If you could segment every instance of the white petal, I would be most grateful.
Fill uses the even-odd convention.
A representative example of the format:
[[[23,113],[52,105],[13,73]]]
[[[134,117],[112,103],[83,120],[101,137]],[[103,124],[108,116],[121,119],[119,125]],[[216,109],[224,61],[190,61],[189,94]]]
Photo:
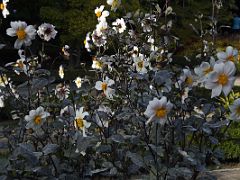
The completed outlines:
[[[223,73],[224,68],[225,64],[223,63],[217,63],[219,64],[215,64],[214,67],[214,71],[216,71],[218,73]]]
[[[152,115],[155,115],[155,110],[148,105],[146,111],[145,109],[144,115],[150,118]]]
[[[109,12],[107,11],[103,11],[102,13],[102,17],[108,17],[109,16]]]
[[[147,125],[155,120],[155,115],[152,115],[146,122],[145,124]]]
[[[91,123],[86,121],[84,121],[84,125],[87,129],[88,128],[91,126]]]
[[[26,27],[25,31],[30,38],[33,39],[35,38],[36,32],[36,28],[35,30],[34,26],[30,25]]]
[[[228,46],[226,49],[227,58],[228,57],[233,55],[233,47],[232,46]]]
[[[232,85],[225,85],[225,87],[224,85],[222,89],[223,91],[225,96],[227,96],[230,92],[232,89]]]
[[[165,106],[167,102],[167,98],[164,96],[159,100],[160,106]]]
[[[101,12],[103,11],[104,7],[104,5],[101,5],[99,9]]]
[[[209,73],[207,77],[207,81],[212,82],[217,82],[218,80],[218,76],[219,76],[217,72],[213,71],[214,72]]]
[[[5,8],[2,12],[4,18],[8,17],[6,16],[10,14],[8,10]]]
[[[224,69],[224,73],[230,76],[233,76],[235,74],[236,70],[234,63],[230,61],[229,61],[225,63]]]
[[[89,113],[87,112],[83,112],[82,115],[84,119],[85,116],[89,116]]]
[[[10,37],[16,36],[16,30],[13,28],[8,28],[6,31],[7,35],[12,36]]]
[[[44,112],[44,108],[41,106],[36,109],[36,114],[42,114],[40,113]]]
[[[158,123],[162,125],[164,125],[166,123],[167,119],[165,118],[159,118],[161,119],[157,120]]]
[[[28,36],[23,40],[25,45],[26,46],[30,46],[32,44],[31,40]]]
[[[219,85],[213,89],[212,90],[211,98],[215,97],[220,95],[222,90],[222,85]]]
[[[205,84],[205,88],[208,89],[213,89],[217,86],[219,85],[217,83],[209,82],[207,81]]]
[[[18,28],[18,21],[12,21],[11,23],[10,21],[10,25],[13,29],[17,30]]]
[[[26,115],[24,119],[27,121],[31,121],[32,118],[28,115]]]
[[[219,52],[217,53],[217,57],[219,60],[223,60],[223,61],[227,59],[227,54],[224,52]]]
[[[114,80],[110,79],[108,79],[107,84],[109,86],[113,85],[114,84]]]
[[[102,90],[102,81],[97,81],[95,85],[95,88],[98,90]]]
[[[24,42],[25,41],[17,39],[14,44],[14,48],[19,49],[21,48]]]

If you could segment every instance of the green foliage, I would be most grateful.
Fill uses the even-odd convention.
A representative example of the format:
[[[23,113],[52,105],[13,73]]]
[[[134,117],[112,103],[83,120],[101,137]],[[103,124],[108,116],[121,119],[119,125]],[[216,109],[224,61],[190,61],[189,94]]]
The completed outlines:
[[[229,128],[227,133],[229,138],[228,138],[221,144],[221,148],[222,148],[225,154],[225,159],[235,159],[240,157],[240,124],[238,123],[233,123],[230,128]]]

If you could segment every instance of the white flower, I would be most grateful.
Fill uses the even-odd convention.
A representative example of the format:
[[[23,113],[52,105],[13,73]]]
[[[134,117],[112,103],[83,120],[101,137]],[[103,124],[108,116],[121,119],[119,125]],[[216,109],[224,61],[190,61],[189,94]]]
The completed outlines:
[[[69,86],[67,85],[65,85],[61,83],[57,85],[55,90],[55,94],[57,97],[58,98],[61,100],[68,98],[68,97],[70,93]]]
[[[74,81],[77,87],[80,88],[82,84],[82,79],[79,77],[77,77]]]
[[[64,45],[62,48],[62,51],[65,57],[66,56],[68,59],[70,55],[69,51],[70,49],[70,47],[68,45]]]
[[[112,28],[117,32],[120,33],[122,33],[126,30],[126,26],[125,22],[123,18],[119,19],[118,19],[114,22],[111,24],[115,27]]]
[[[38,31],[37,32],[40,38],[46,41],[50,41],[51,37],[53,39],[55,39],[55,37],[57,33],[56,29],[55,31],[55,26],[54,26],[51,24],[48,23],[44,23],[42,24],[38,27]]]
[[[59,70],[58,72],[61,79],[65,78],[64,77],[64,69],[62,65],[60,65]]]
[[[114,91],[115,90],[109,87],[112,86],[114,83],[115,82],[111,79],[107,77],[106,76],[105,80],[101,81],[97,81],[95,85],[95,88],[98,90],[102,90],[108,99],[112,99],[113,97]]]
[[[235,100],[232,105],[229,106],[230,112],[231,110],[230,119],[233,120],[239,121],[240,119],[240,98],[239,98]]]
[[[238,57],[238,50],[233,48],[232,46],[229,46],[227,47],[225,52],[222,51],[217,53],[217,58],[220,59],[216,62],[225,62],[230,61],[234,62],[237,61]]]
[[[190,88],[192,87],[194,82],[194,78],[192,74],[191,70],[190,70],[186,68],[184,70],[183,68],[183,73],[181,75],[177,84],[175,85],[182,87],[180,86],[184,85]]]
[[[155,22],[156,22],[156,18],[155,15],[145,14],[145,16],[141,23],[142,29],[143,27],[143,32],[151,32],[152,30],[152,23]]]
[[[146,68],[149,64],[147,60],[145,58],[143,54],[139,54],[139,55],[140,56],[136,57],[133,58],[134,62],[134,66],[136,67],[136,71],[140,73],[147,73],[147,69]]]
[[[170,101],[167,101],[167,99],[164,95],[160,100],[156,98],[155,98],[151,101],[150,101],[144,114],[145,115],[149,118],[147,122],[145,123],[148,124],[152,122],[152,121],[156,121],[156,123],[161,123],[159,124],[164,125],[167,120],[167,115],[170,111],[172,109],[173,105]]]
[[[47,117],[51,115],[49,113],[44,111],[44,108],[40,106],[41,107],[39,107],[35,110],[31,110],[28,115],[25,116],[25,120],[27,121],[26,128],[28,129],[32,128],[30,129],[36,130],[40,128],[46,120]]]
[[[139,50],[137,46],[134,46],[132,51],[129,52],[133,58],[138,56],[139,52]]]
[[[94,30],[92,34],[92,40],[94,44],[98,47],[103,46],[107,43],[106,39],[108,38],[102,33],[98,30]]]
[[[213,68],[215,64],[215,60],[213,59],[211,59],[209,64],[209,62],[202,62],[200,66],[198,66],[195,68],[194,69],[195,74],[197,75],[199,79],[197,80],[201,83],[203,83],[208,75],[209,75],[209,73],[213,71]]]
[[[107,4],[111,6],[111,10],[113,11],[117,11],[115,10],[120,6],[121,2],[121,0],[107,0]]]
[[[98,61],[95,57],[93,60],[92,67],[94,69],[102,69],[104,64],[104,63],[99,60]]]
[[[99,6],[101,7],[97,7],[96,6],[95,13],[98,19],[98,21],[102,21],[106,19],[106,17],[110,16],[109,15],[109,12],[107,10],[103,11],[105,6],[103,5]]]
[[[30,46],[31,44],[31,40],[35,39],[36,32],[35,28],[31,25],[27,26],[26,22],[20,21],[15,21],[10,23],[11,27],[6,30],[7,34],[8,35],[12,37],[17,36],[18,39],[15,41],[14,48],[19,49],[23,46],[21,45]]]
[[[219,63],[214,65],[214,69],[213,70],[208,76],[206,80],[205,86],[207,89],[211,89],[212,91],[211,97],[219,96],[223,90],[224,95],[227,96],[231,90],[234,84],[235,79],[234,75],[236,71],[236,69],[234,63],[230,61],[229,61],[225,63]]]
[[[76,114],[74,124],[75,128],[82,131],[83,135],[83,137],[86,137],[86,129],[90,127],[91,123],[90,123],[85,120],[84,121],[84,117],[89,115],[89,113],[87,112],[83,112],[83,107],[80,107],[82,108],[76,110]]]
[[[96,26],[96,30],[99,35],[105,35],[106,32],[108,28],[108,24],[107,21],[103,20],[99,22]]]
[[[7,3],[10,1],[8,0],[2,0],[2,3],[0,3],[0,9],[2,10],[2,14],[4,18],[6,18],[8,14],[9,15],[10,14],[7,8]]]

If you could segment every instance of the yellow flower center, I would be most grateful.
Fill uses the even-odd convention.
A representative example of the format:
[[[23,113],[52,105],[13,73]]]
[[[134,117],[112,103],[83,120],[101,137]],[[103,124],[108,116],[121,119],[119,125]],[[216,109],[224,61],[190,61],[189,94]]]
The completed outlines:
[[[18,29],[16,33],[18,37],[18,39],[22,40],[25,39],[26,35],[26,33],[24,29]]]
[[[137,63],[138,66],[141,70],[143,67],[143,61],[141,61]]]
[[[218,83],[224,86],[225,85],[228,83],[228,76],[224,74],[220,74],[218,77]]]
[[[214,68],[210,67],[203,71],[204,72],[204,76],[205,75],[212,71],[213,69]]]
[[[107,90],[107,83],[103,82],[101,86],[102,86],[102,90],[105,91]]]
[[[17,67],[21,68],[22,70],[24,66],[24,65],[23,61],[18,61],[17,63]]]
[[[36,117],[35,115],[34,121],[36,125],[39,125],[42,121],[41,116],[37,115]]]
[[[185,81],[187,85],[191,85],[193,82],[193,78],[191,77],[187,77]]]
[[[84,123],[82,118],[77,118],[76,120],[75,118],[77,128],[82,129],[84,127]]]
[[[85,46],[87,42],[87,41],[85,38],[84,43]]]
[[[101,69],[103,65],[103,63],[98,61],[96,61],[95,64],[96,68]]]
[[[96,15],[98,18],[101,17],[102,13],[101,11],[97,11]]]
[[[5,9],[5,5],[2,3],[0,3],[0,9],[3,10]]]
[[[235,59],[233,55],[231,55],[227,57],[227,60],[234,62]]]
[[[81,87],[82,81],[81,83],[81,78],[77,78],[75,81],[76,86],[79,88]]]
[[[156,112],[156,116],[159,118],[164,118],[165,117],[167,112],[165,107],[161,107],[157,109]]]

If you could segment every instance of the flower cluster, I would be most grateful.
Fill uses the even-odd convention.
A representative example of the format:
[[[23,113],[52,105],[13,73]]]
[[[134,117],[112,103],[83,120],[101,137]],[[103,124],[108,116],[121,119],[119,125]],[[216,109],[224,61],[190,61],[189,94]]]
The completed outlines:
[[[47,23],[40,25],[38,31],[36,31],[35,27],[32,25],[27,25],[27,23],[22,21],[14,21],[10,23],[11,27],[12,28],[8,28],[7,31],[6,31],[9,36],[13,37],[17,36],[17,40],[15,41],[14,48],[19,49],[24,45],[25,46],[29,46],[32,44],[32,40],[34,40],[37,32],[40,38],[46,41],[48,41],[53,38],[54,39],[57,33],[54,28],[56,28],[52,25]]]

